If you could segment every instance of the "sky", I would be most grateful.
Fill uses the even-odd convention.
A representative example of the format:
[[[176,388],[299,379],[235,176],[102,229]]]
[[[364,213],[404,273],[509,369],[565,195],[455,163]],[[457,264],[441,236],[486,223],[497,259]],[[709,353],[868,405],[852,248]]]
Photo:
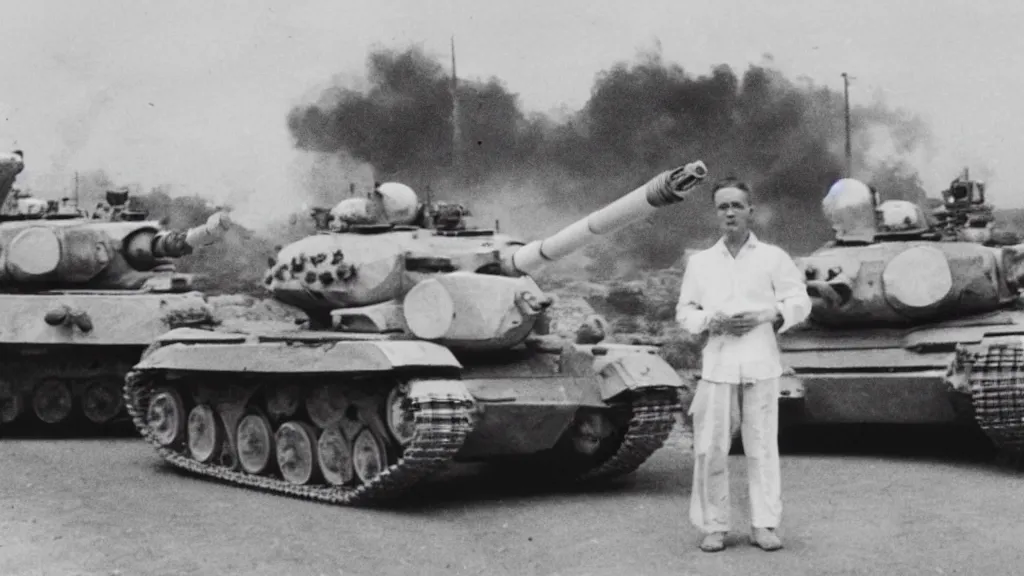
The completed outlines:
[[[354,2],[337,0],[112,1],[0,0],[0,43],[5,77],[0,83],[0,147],[25,150],[26,168],[18,181],[28,188],[68,191],[76,171],[103,169],[117,181],[148,187],[169,183],[177,193],[198,194],[235,205],[242,221],[288,210],[310,160],[293,148],[285,117],[294,105],[308,102],[334,80],[358,81],[370,49],[419,46],[447,61],[451,36],[455,36],[459,77],[502,79],[526,110],[543,112],[583,106],[598,72],[653,48],[694,75],[724,63],[740,71],[767,58],[787,75],[842,91],[842,72],[851,74],[850,103],[866,105],[877,101],[921,116],[933,133],[930,150],[912,158],[929,193],[935,196],[965,165],[988,182],[989,198],[997,207],[1024,207],[1017,182],[1024,182],[1024,164],[1017,160],[1024,143],[1024,4],[1015,0],[902,0],[844,1],[778,0],[767,2],[659,0],[625,2],[565,0],[500,2],[448,0]]]

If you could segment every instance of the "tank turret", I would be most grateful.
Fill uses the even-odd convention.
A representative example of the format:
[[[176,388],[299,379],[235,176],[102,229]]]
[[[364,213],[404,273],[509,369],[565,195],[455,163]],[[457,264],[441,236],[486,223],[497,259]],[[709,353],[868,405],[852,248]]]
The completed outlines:
[[[976,194],[984,189],[965,179],[957,179],[944,194],[945,204],[937,213],[946,215],[937,226],[929,224],[920,206],[906,201],[889,201],[864,207],[870,199],[864,195],[865,185],[845,180],[835,185],[823,203],[823,208],[837,232],[836,241],[797,261],[807,278],[808,290],[814,303],[811,320],[829,326],[906,326],[993,311],[1016,301],[1024,279],[1020,265],[1024,246],[987,246],[987,220],[973,220],[984,200]],[[856,238],[840,233],[852,229],[862,231]],[[850,214],[859,214],[859,225],[852,226]]]
[[[183,231],[166,229],[155,221],[115,222],[84,218],[68,219],[34,219],[10,221],[0,225],[0,290],[7,288],[16,291],[81,288],[96,289],[157,289],[165,291],[181,291],[190,289],[191,279],[184,275],[174,275],[173,259],[183,257],[221,237],[230,222],[225,213],[216,213],[205,224]]]
[[[222,237],[232,223],[226,212],[216,212],[205,223],[187,230],[171,230],[156,221],[146,220],[148,213],[132,202],[127,188],[107,192],[108,210],[99,210],[90,216],[68,202],[55,203],[46,211],[27,213],[22,210],[0,214],[0,291],[25,292],[59,289],[77,289],[132,290],[142,288],[167,291],[190,290],[191,279],[184,275],[174,275],[173,259],[184,257]],[[24,169],[23,154],[18,151],[13,154],[0,156],[0,204],[6,201],[15,177]]]
[[[510,346],[522,341],[532,330],[540,314],[551,301],[529,277],[547,263],[561,259],[599,237],[615,231],[664,207],[684,200],[690,189],[706,176],[706,168],[699,161],[660,175],[631,193],[542,240],[525,243],[492,230],[466,229],[463,208],[449,203],[431,207],[419,205],[411,189],[395,183],[381,184],[369,198],[348,198],[331,211],[330,226],[342,233],[321,233],[283,247],[265,275],[265,283],[276,298],[304,309],[312,319],[326,325],[328,313],[338,330],[374,332],[401,332],[453,346],[488,348]]]

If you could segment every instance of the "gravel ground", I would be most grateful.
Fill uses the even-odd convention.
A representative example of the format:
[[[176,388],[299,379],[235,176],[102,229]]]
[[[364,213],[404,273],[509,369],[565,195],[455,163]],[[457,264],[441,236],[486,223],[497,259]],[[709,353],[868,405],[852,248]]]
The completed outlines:
[[[543,574],[547,575],[888,574],[1017,574],[1024,554],[1024,477],[984,461],[982,446],[949,433],[915,432],[894,445],[891,431],[844,430],[815,436],[817,444],[841,441],[839,447],[804,449],[783,456],[785,519],[781,533],[787,549],[769,554],[747,544],[743,456],[732,456],[736,532],[727,551],[708,555],[696,549],[699,536],[686,517],[691,472],[688,439],[679,433],[634,475],[603,489],[572,493],[532,493],[519,487],[499,484],[471,469],[455,471],[423,488],[418,502],[393,511],[333,507],[235,488],[185,475],[167,467],[143,441],[131,437],[78,440],[4,438],[0,449],[0,574],[5,576],[122,575],[224,575]]]

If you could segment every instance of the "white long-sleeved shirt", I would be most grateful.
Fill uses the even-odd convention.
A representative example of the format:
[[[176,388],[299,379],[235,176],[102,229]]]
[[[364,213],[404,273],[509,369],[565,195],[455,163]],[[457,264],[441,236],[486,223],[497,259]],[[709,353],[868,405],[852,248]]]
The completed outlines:
[[[724,243],[724,238],[710,248],[692,255],[685,270],[676,312],[676,321],[689,333],[697,335],[708,329],[710,319],[717,312],[728,314],[776,309],[784,320],[778,332],[784,332],[808,318],[812,306],[802,275],[789,255],[779,247],[761,241],[751,232],[747,241],[734,258]],[[718,334],[710,336],[702,354],[702,378],[710,381],[736,384],[777,377],[783,374],[780,353],[774,327],[769,323],[763,323],[741,336]]]

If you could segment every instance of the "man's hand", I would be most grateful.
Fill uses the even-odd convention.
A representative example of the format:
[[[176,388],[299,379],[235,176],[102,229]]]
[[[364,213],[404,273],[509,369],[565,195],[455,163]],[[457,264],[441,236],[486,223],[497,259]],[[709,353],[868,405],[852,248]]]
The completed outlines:
[[[770,310],[755,312],[748,312],[731,315],[727,315],[720,313],[715,314],[710,321],[709,326],[709,331],[713,334],[719,334],[723,333],[738,336],[745,334],[760,324],[765,323],[776,323],[780,317],[777,310]]]
[[[730,334],[738,336],[747,333],[755,327],[763,322],[762,318],[763,314],[754,312],[746,312],[730,316],[728,324],[728,330]]]
[[[711,335],[716,335],[725,333],[729,333],[729,327],[731,324],[731,317],[720,312],[716,312],[711,318],[708,325],[708,330]]]

